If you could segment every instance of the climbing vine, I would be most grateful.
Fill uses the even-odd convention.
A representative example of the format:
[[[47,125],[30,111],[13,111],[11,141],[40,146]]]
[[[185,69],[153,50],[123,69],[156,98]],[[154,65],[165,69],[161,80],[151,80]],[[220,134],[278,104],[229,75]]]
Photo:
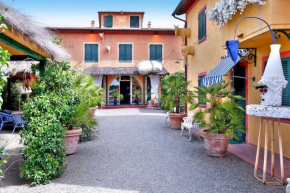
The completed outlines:
[[[219,2],[215,3],[213,7],[208,11],[209,20],[218,25],[222,27],[223,26],[230,20],[232,19],[233,15],[235,15],[239,10],[241,15],[242,14],[247,5],[257,3],[260,5],[264,5],[266,4],[265,0],[220,0]]]

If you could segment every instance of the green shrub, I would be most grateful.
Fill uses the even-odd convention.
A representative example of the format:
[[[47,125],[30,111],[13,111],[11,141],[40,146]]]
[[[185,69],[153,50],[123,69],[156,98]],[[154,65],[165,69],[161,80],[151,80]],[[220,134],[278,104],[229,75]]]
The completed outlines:
[[[24,147],[22,149],[24,161],[21,167],[21,177],[34,180],[31,185],[43,183],[49,183],[50,180],[59,176],[65,167],[65,158],[64,141],[66,129],[70,123],[72,118],[76,111],[76,106],[80,103],[78,94],[73,88],[73,71],[71,71],[69,63],[59,62],[47,61],[45,68],[45,76],[34,86],[34,94],[24,105],[24,117],[27,121],[25,128],[21,133]]]

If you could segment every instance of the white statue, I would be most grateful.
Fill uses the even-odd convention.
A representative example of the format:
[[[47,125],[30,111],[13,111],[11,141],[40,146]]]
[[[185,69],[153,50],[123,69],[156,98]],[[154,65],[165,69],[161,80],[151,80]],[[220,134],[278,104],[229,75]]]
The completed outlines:
[[[288,82],[285,80],[285,76],[284,76],[280,55],[280,49],[281,45],[277,44],[273,44],[272,46],[271,44],[271,52],[263,75],[261,79],[258,83],[259,87],[260,87],[261,97],[261,105],[266,106],[281,106],[282,102],[282,89],[286,87]]]

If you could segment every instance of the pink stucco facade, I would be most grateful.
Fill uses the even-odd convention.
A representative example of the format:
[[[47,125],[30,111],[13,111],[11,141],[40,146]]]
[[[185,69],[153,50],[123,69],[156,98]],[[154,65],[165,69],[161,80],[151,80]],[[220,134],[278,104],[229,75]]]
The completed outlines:
[[[162,44],[163,50],[163,59],[162,63],[164,68],[171,73],[179,70],[183,70],[183,62],[175,63],[178,59],[183,59],[182,55],[180,51],[181,47],[181,38],[175,36],[173,31],[169,33],[164,34],[160,32],[160,34],[155,34],[155,32],[146,32],[124,31],[119,32],[111,31],[106,32],[102,31],[95,31],[91,32],[87,30],[86,31],[59,30],[61,35],[64,37],[62,45],[72,56],[72,63],[77,65],[82,69],[90,67],[136,67],[140,61],[149,60],[149,48],[150,44]],[[99,45],[99,61],[95,63],[89,63],[84,61],[84,45],[87,43],[94,43]],[[119,50],[118,45],[122,43],[128,43],[133,45],[132,62],[128,63],[120,63],[118,57]],[[104,40],[102,41],[99,33],[104,33]],[[109,53],[105,47],[110,46],[111,49]]]
[[[109,68],[128,68],[137,67],[138,64],[143,61],[150,60],[150,45],[162,45],[162,59],[161,63],[164,69],[170,73],[182,70],[184,70],[183,57],[180,51],[182,42],[181,37],[175,36],[173,27],[172,29],[151,28],[150,26],[146,26],[146,28],[142,28],[144,13],[142,12],[126,12],[122,13],[110,12],[99,12],[99,27],[94,26],[83,28],[77,28],[61,27],[57,28],[59,35],[63,37],[62,46],[72,55],[71,63],[81,70]],[[150,86],[146,83],[150,82],[149,78],[145,75],[136,74],[136,73],[134,74],[124,74],[131,77],[131,81],[137,80],[139,84],[138,89],[142,90],[141,104],[148,104],[150,100]],[[110,86],[114,80],[118,77],[121,79],[122,74],[105,74],[104,72],[102,84],[105,90],[105,98],[107,105],[112,100]],[[98,44],[98,62],[85,62],[85,44]],[[132,60],[129,62],[124,62],[120,61],[120,57],[119,44],[128,44],[132,45]],[[139,16],[139,27],[130,27],[130,20],[131,16]],[[104,26],[104,18],[110,15],[112,16],[112,25],[109,27]],[[135,99],[132,90],[135,83],[131,83],[130,88],[130,105]],[[152,92],[152,98],[154,103],[154,95]],[[120,88],[122,91],[122,87],[120,83]]]

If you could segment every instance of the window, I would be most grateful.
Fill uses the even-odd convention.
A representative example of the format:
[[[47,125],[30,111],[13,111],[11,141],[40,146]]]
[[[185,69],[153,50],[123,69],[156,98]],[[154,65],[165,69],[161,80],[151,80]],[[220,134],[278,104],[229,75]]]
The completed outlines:
[[[149,59],[151,60],[155,60],[161,62],[162,62],[162,56],[163,58],[162,53],[162,45],[150,45],[150,55]]]
[[[132,44],[119,44],[119,62],[132,62]]]
[[[139,28],[139,16],[130,16],[130,28]]]
[[[290,57],[288,58],[284,58],[280,61],[282,61],[282,65],[283,71],[285,78],[288,82],[287,86],[282,90],[282,106],[290,106],[290,88],[289,84],[290,80]],[[265,67],[266,67],[267,63],[266,61],[265,63]],[[263,69],[265,70],[265,68]]]
[[[201,41],[205,39],[206,37],[206,8],[205,8],[201,10],[198,15],[198,41]]]
[[[206,76],[204,75],[200,75],[202,76],[198,76],[198,86],[200,86],[198,87],[203,86],[202,81],[202,79]],[[204,106],[207,104],[204,102],[199,102],[199,104]]]
[[[98,44],[85,44],[85,62],[98,62]]]
[[[111,15],[107,15],[109,16],[104,16],[104,27],[112,27],[113,25],[113,16]]]

